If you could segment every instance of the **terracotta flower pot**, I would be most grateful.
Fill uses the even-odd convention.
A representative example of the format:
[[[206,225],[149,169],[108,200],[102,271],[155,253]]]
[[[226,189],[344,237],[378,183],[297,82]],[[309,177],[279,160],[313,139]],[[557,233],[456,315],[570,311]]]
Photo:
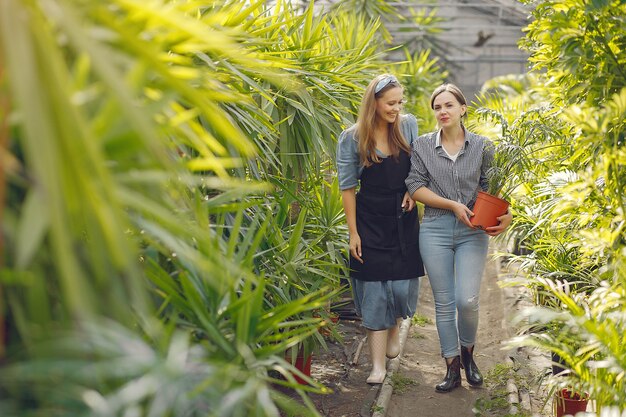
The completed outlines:
[[[587,393],[583,395],[576,393],[574,393],[570,390],[565,388],[556,393],[554,400],[555,406],[555,417],[561,417],[567,415],[571,415],[575,416],[577,412],[582,412],[586,411],[589,398]]]
[[[478,228],[483,229],[488,227],[495,226],[499,223],[497,217],[505,214],[509,206],[509,202],[479,190],[476,202],[473,209],[474,216],[470,220],[471,223]]]
[[[294,365],[297,370],[301,371],[305,375],[311,377],[311,371],[312,353],[305,357],[301,349],[300,349],[296,358],[295,363],[292,362],[291,352],[288,351],[285,355],[285,359]],[[304,385],[308,385],[308,383],[297,375],[295,373],[293,376],[299,384]]]

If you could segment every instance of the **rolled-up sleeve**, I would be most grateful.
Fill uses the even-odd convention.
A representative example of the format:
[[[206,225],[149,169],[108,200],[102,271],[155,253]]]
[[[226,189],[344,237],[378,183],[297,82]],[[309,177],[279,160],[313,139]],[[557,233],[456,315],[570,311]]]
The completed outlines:
[[[483,156],[481,168],[481,172],[479,181],[479,185],[482,191],[486,192],[489,187],[489,182],[488,178],[489,172],[493,164],[495,148],[491,141],[486,139],[483,146]]]
[[[419,138],[412,142],[411,168],[405,182],[408,191],[411,196],[419,188],[428,186],[429,182],[428,170],[421,157],[420,157],[418,148],[420,140],[426,140],[423,138]]]
[[[344,190],[356,187],[358,183],[360,159],[358,153],[357,144],[352,133],[344,131],[340,136],[337,147],[337,166],[339,186],[340,190]]]

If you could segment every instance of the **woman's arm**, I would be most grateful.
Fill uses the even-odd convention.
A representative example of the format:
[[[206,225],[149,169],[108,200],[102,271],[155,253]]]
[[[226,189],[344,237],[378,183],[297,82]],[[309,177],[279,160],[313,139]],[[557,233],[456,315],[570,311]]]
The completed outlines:
[[[349,244],[351,255],[360,262],[363,264],[361,246],[361,240],[357,230],[356,219],[356,197],[355,188],[350,188],[342,191],[342,202],[348,226],[350,243]]]
[[[463,204],[440,196],[429,189],[422,186],[415,191],[411,196],[414,200],[419,201],[426,205],[431,207],[444,209],[452,211],[456,217],[469,227],[474,228],[469,219],[474,214],[468,207]]]

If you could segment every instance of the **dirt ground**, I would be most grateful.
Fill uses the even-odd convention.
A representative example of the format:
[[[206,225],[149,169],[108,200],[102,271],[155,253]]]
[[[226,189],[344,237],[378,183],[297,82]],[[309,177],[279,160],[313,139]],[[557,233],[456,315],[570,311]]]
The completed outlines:
[[[527,351],[507,349],[504,344],[514,333],[510,320],[523,303],[522,289],[501,289],[497,282],[515,274],[493,261],[488,263],[481,289],[481,301],[479,331],[475,358],[487,381],[483,387],[475,388],[469,386],[464,379],[461,387],[448,394],[437,393],[433,388],[442,378],[445,372],[445,365],[441,356],[436,328],[432,292],[427,278],[422,279],[418,307],[401,356],[399,369],[391,378],[393,393],[385,411],[379,408],[376,403],[379,395],[380,386],[370,386],[364,382],[370,369],[367,345],[364,341],[365,333],[358,320],[340,320],[336,328],[343,337],[342,343],[329,343],[329,350],[315,356],[312,365],[312,376],[332,390],[331,394],[310,396],[321,415],[331,417],[370,417],[375,411],[388,417],[477,417],[490,417],[503,416],[518,417],[551,415],[549,405],[543,408],[545,393],[541,391],[538,382],[550,363],[543,355]],[[519,388],[523,404],[518,407],[519,411],[511,409],[510,386],[512,380]],[[352,363],[361,343],[357,364]]]
[[[330,342],[328,352],[324,352],[314,358],[311,373],[312,377],[332,390],[332,394],[324,395],[311,395],[311,398],[316,405],[318,410],[323,416],[344,417],[370,416],[370,409],[376,401],[379,391],[379,386],[370,386],[365,381],[369,373],[369,358],[365,336],[365,330],[361,325],[360,320],[347,320],[341,319],[336,328],[343,338],[343,343]],[[355,358],[359,359],[357,363],[353,363]]]
[[[445,373],[445,363],[441,356],[435,321],[434,303],[429,283],[425,280],[420,296],[420,305],[417,313],[428,319],[429,323],[419,326],[412,326],[405,347],[400,363],[399,374],[411,381],[402,393],[395,389],[386,416],[445,416],[474,417],[478,399],[490,397],[488,384],[478,388],[470,387],[463,377],[462,386],[446,394],[437,393],[433,387],[440,382]],[[506,364],[506,352],[502,349],[504,340],[509,337],[503,317],[502,291],[497,284],[497,278],[494,263],[489,263],[482,283],[480,303],[479,329],[475,351],[475,359],[482,372],[486,375],[499,364]]]

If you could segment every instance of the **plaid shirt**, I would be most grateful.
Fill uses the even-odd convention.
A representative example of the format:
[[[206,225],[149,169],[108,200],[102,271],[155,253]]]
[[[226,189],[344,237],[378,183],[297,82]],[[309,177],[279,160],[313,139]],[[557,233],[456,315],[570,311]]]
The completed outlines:
[[[412,143],[411,169],[406,180],[407,189],[411,195],[419,188],[425,187],[442,197],[465,204],[468,208],[472,209],[474,205],[478,191],[487,189],[487,180],[486,173],[493,160],[493,145],[489,139],[465,130],[465,142],[455,162],[448,156],[441,143],[440,131],[422,135]],[[438,217],[449,212],[448,210],[426,206],[424,216],[426,218]]]

